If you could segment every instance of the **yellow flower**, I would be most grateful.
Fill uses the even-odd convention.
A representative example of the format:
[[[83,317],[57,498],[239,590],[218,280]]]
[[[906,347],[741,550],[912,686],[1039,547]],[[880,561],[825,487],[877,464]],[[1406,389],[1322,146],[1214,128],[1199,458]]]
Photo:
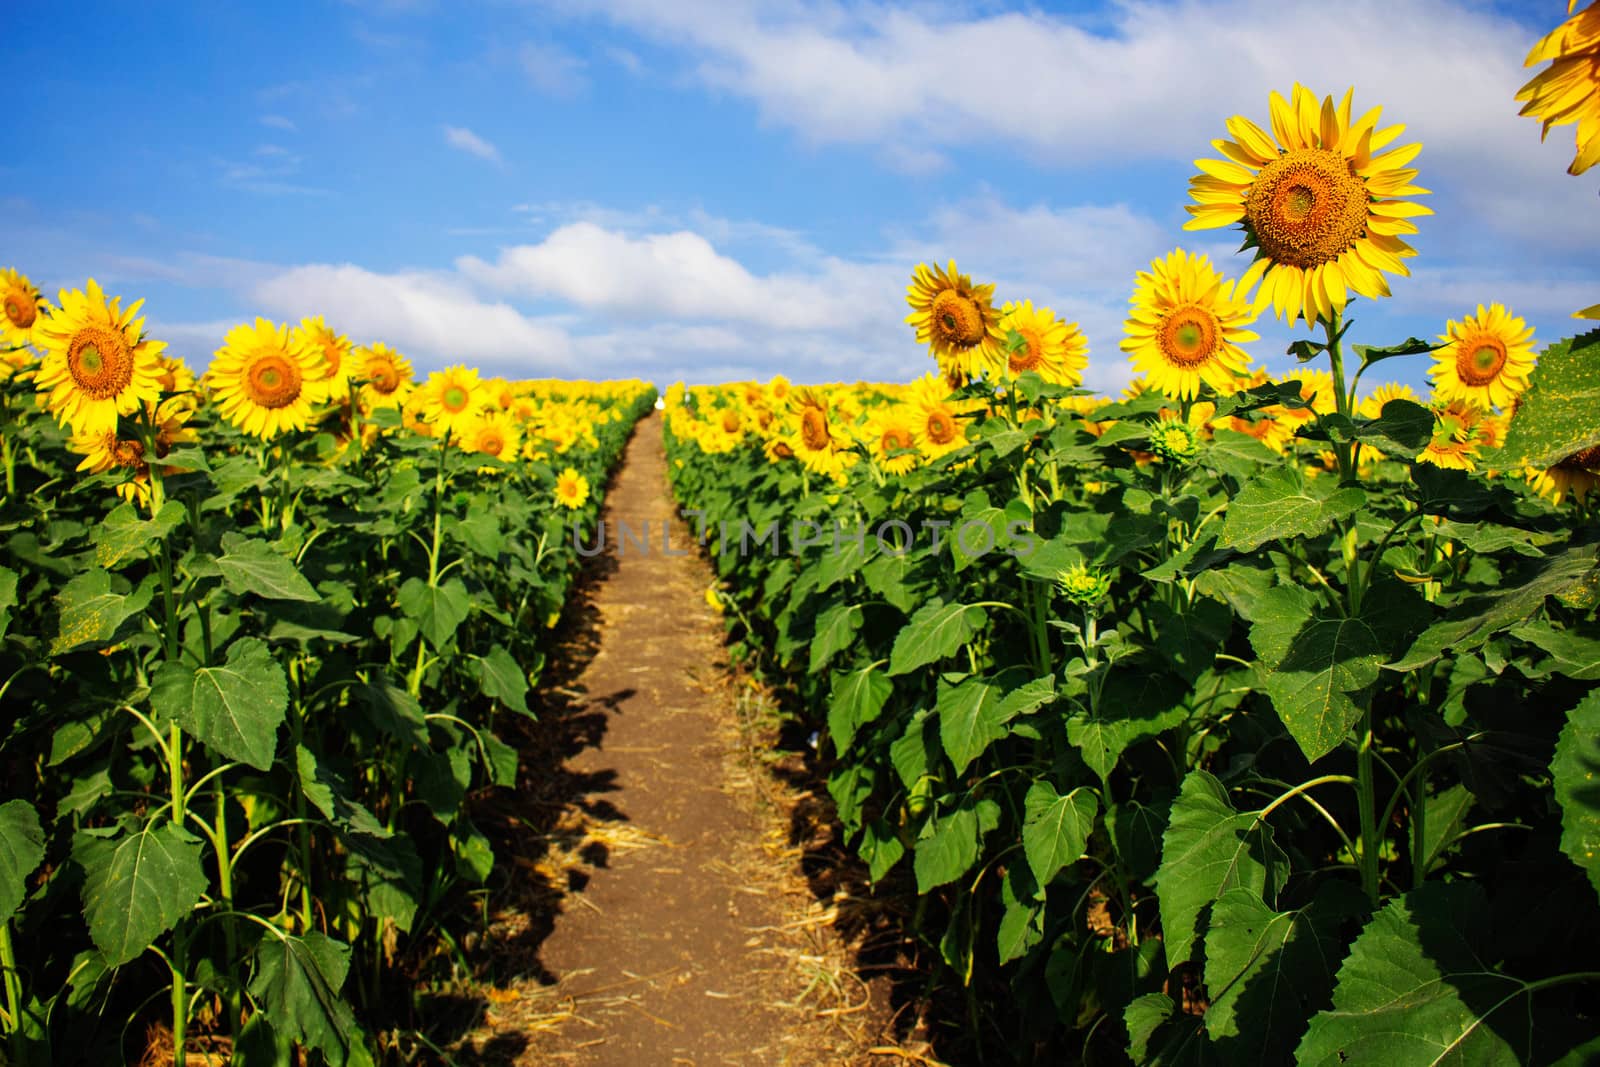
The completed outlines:
[[[909,401],[916,418],[915,432],[917,444],[926,458],[931,461],[966,446],[965,428],[958,416],[968,407],[951,400],[946,382],[930,374],[914,382]]]
[[[587,479],[573,468],[568,466],[558,477],[554,493],[556,503],[569,509],[581,508],[589,499],[589,484]]]
[[[789,440],[789,444],[795,455],[808,470],[836,478],[848,463],[841,450],[849,447],[850,441],[840,439],[831,420],[827,396],[821,389],[805,387],[793,391],[790,395],[790,403],[797,421],[797,430]]]
[[[128,479],[116,487],[117,494],[124,500],[148,506],[151,500],[149,459],[144,441],[120,437],[116,430],[72,435],[68,449],[84,457],[76,468],[78,472],[102,473],[119,468],[129,472]],[[196,434],[186,425],[193,412],[192,406],[180,398],[171,398],[147,406],[147,416],[155,427],[154,441],[157,460],[164,458],[177,444],[194,442]]]
[[[303,338],[292,337],[289,328],[258,317],[253,325],[234,326],[225,337],[224,345],[217,350],[205,376],[222,416],[245,432],[269,440],[286,431],[303,429],[308,425],[313,399],[305,383],[321,371],[322,355]]]
[[[38,288],[25,276],[14,269],[8,268],[0,270],[0,346],[24,347],[32,344],[34,327],[49,313],[48,305]]]
[[[1435,408],[1436,423],[1433,438],[1418,457],[1418,461],[1445,468],[1469,471],[1475,469],[1474,455],[1481,442],[1479,436],[1479,424],[1484,416],[1483,412],[1473,404],[1457,399],[1444,406]]]
[[[1377,129],[1381,108],[1374,109],[1352,122],[1350,90],[1336,108],[1331,95],[1319,105],[1311,92],[1296,83],[1289,101],[1274,91],[1270,96],[1272,136],[1242,115],[1225,124],[1235,140],[1211,142],[1226,159],[1195,161],[1202,173],[1191,180],[1188,230],[1240,224],[1257,257],[1239,283],[1241,297],[1260,283],[1254,302],[1258,309],[1268,304],[1292,326],[1303,316],[1308,325],[1317,319],[1330,320],[1346,306],[1349,291],[1371,298],[1390,295],[1383,273],[1409,274],[1401,259],[1416,254],[1400,237],[1417,231],[1412,218],[1433,213],[1429,208],[1400,198],[1429,192],[1412,184],[1418,172],[1406,166],[1421,150],[1417,143],[1374,155],[1403,133],[1403,125]]]
[[[475,419],[484,399],[477,370],[457,365],[441,371],[432,372],[418,391],[415,399],[419,412],[435,430],[458,435]]]
[[[1600,488],[1600,446],[1596,446],[1567,457],[1547,469],[1528,468],[1522,473],[1534,490],[1558,506],[1568,497],[1582,504],[1589,494]]]
[[[1378,387],[1370,394],[1361,400],[1358,406],[1358,412],[1363,418],[1376,419],[1381,416],[1384,405],[1393,400],[1405,400],[1421,404],[1420,400],[1411,386],[1394,383],[1386,383]]]
[[[469,422],[461,432],[459,443],[462,448],[508,461],[514,460],[521,450],[521,432],[515,420],[503,412],[496,410],[482,415]]]
[[[292,331],[292,335],[320,354],[323,359],[318,372],[304,384],[309,394],[318,402],[343,400],[347,397],[349,384],[354,366],[350,357],[352,349],[349,339],[325,324],[322,316],[303,319],[301,325]]]
[[[1542,119],[1541,141],[1553,126],[1576,122],[1576,154],[1567,171],[1573,175],[1581,174],[1600,160],[1600,2],[1590,4],[1583,11],[1567,20],[1533,46],[1524,64],[1529,67],[1550,60],[1551,66],[1528,82],[1517,92],[1515,100],[1526,101],[1519,114]],[[1576,5],[1576,0],[1569,0],[1569,16]]]
[[[902,404],[881,408],[870,417],[864,428],[863,441],[881,469],[896,476],[906,474],[917,466],[920,456],[917,447],[917,413]]]
[[[1237,391],[1250,358],[1238,345],[1259,339],[1257,334],[1246,329],[1258,314],[1244,298],[1234,296],[1234,281],[1224,281],[1205,255],[1194,255],[1179,248],[1152,263],[1150,272],[1140,272],[1131,302],[1134,309],[1123,327],[1127,336],[1121,343],[1148,387],[1159,389],[1171,398],[1192,399],[1198,395],[1203,381],[1223,395]]]
[[[1498,302],[1486,309],[1480,304],[1475,315],[1466,315],[1459,325],[1452,319],[1447,325],[1447,332],[1439,337],[1447,343],[1434,352],[1434,364],[1429,373],[1434,380],[1434,393],[1441,400],[1461,399],[1487,410],[1506,407],[1526,389],[1535,361],[1531,341],[1535,331],[1526,327],[1523,319],[1513,316]]]
[[[62,424],[79,434],[98,434],[116,431],[118,415],[133,414],[141,404],[159,399],[160,355],[166,343],[142,338],[143,319],[136,317],[143,300],[135,301],[125,312],[120,309],[120,297],[107,301],[98,284],[90,278],[86,291],[64,290],[59,295],[60,307],[47,317],[34,320],[34,343],[45,352],[34,381],[43,405]]]
[[[369,409],[383,407],[401,407],[409,397],[414,387],[411,364],[408,359],[382,342],[358,348],[352,352],[352,359],[358,361],[358,375],[364,382],[360,390],[361,401]]]
[[[715,586],[711,585],[706,588],[704,598],[707,605],[719,614],[723,614],[725,609],[721,598]]]
[[[992,348],[998,338],[998,318],[992,306],[994,285],[973,285],[971,277],[957,272],[955,261],[950,260],[947,269],[920,263],[914,268],[912,284],[908,288],[907,301],[914,311],[904,320],[915,328],[917,341],[928,345],[942,372],[952,384],[960,385],[974,375],[979,367],[993,359]]]
[[[1034,309],[1031,300],[1018,303],[1007,302],[1002,308],[997,330],[999,341],[986,350],[997,377],[1012,380],[1029,371],[1036,372],[1045,382],[1071,386],[1080,384],[1088,361],[1086,340],[1077,324],[1058,320],[1049,308]]]

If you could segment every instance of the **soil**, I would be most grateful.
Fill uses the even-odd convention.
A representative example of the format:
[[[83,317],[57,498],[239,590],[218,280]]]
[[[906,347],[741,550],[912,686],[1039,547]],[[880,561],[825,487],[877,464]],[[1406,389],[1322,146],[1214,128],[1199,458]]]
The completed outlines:
[[[929,1063],[922,1044],[897,1040],[896,994],[889,976],[862,979],[863,939],[875,927],[863,906],[817,856],[818,791],[805,788],[802,757],[770,756],[779,717],[763,690],[729,671],[721,617],[704,596],[713,579],[669,497],[659,414],[640,423],[605,499],[608,552],[591,563],[561,656],[574,676],[563,686],[559,663],[540,725],[524,744],[524,789],[501,802],[502,823],[522,826],[516,900],[502,907],[476,950],[515,964],[492,968],[504,984],[481,991],[489,1006],[451,1053],[459,1064],[561,1064],[683,1067]],[[648,548],[616,544],[618,523],[648,531]]]

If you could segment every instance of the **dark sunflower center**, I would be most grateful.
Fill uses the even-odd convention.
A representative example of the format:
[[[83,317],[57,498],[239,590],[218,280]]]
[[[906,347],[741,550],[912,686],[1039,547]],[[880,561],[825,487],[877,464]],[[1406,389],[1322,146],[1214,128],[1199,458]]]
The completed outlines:
[[[1352,173],[1346,158],[1330,149],[1292,149],[1261,169],[1246,198],[1245,218],[1261,249],[1272,261],[1307,268],[1331,261],[1366,234],[1369,198],[1363,181]]]
[[[1021,346],[1011,351],[1009,355],[1009,366],[1012,372],[1019,374],[1026,371],[1038,369],[1043,360],[1044,344],[1037,331],[1031,328],[1016,330],[1024,342]]]
[[[909,449],[915,446],[908,430],[902,427],[895,427],[886,430],[882,435],[880,442],[881,451],[886,455],[895,451]]]
[[[1596,445],[1573,454],[1559,461],[1555,466],[1567,469],[1589,471],[1600,470],[1600,445]]]
[[[250,367],[245,377],[245,392],[256,405],[271,409],[282,408],[296,401],[301,394],[302,376],[297,365],[282,355],[268,354],[257,358]]]
[[[971,348],[983,340],[985,331],[981,309],[975,301],[954,289],[945,289],[935,297],[932,307],[935,336],[945,345],[956,348]]]
[[[36,304],[32,300],[15,293],[8,295],[5,301],[4,308],[7,318],[17,327],[23,329],[29,328],[35,321],[37,313]]]
[[[399,371],[394,364],[385,360],[369,365],[367,369],[372,388],[378,392],[387,395],[396,391],[400,383]]]
[[[819,408],[809,407],[804,410],[801,421],[801,437],[806,448],[812,451],[821,451],[829,445],[830,437],[828,430],[826,416]]]
[[[126,440],[118,439],[112,450],[112,458],[118,466],[131,469],[139,469],[144,467],[144,447],[142,443],[136,440]]]
[[[67,353],[67,363],[69,372],[79,388],[92,399],[105,400],[119,395],[131,382],[134,366],[133,356],[124,338],[119,332],[92,326],[79,329],[70,340]]]
[[[1181,368],[1199,367],[1207,363],[1217,353],[1218,325],[1214,315],[1206,309],[1195,305],[1184,305],[1169,313],[1161,328],[1159,342],[1163,356],[1169,365]]]
[[[952,442],[956,437],[956,422],[950,414],[942,410],[936,410],[928,413],[926,425],[929,439],[936,444],[943,445]]]
[[[1481,387],[1495,381],[1507,361],[1507,353],[1503,342],[1495,338],[1479,337],[1458,346],[1457,363],[1458,374],[1463,384],[1473,387]]]

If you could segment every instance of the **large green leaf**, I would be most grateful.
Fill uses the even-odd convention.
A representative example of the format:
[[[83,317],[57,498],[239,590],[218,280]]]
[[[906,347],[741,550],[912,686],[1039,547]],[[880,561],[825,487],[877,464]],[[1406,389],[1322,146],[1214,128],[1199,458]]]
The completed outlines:
[[[453,578],[438,586],[431,586],[420,578],[412,577],[403,584],[398,595],[399,607],[412,619],[435,650],[443,650],[469,613],[471,598],[465,586],[459,579]]]
[[[341,1067],[351,1061],[366,1062],[364,1039],[350,1006],[340,994],[349,966],[350,948],[313,930],[301,937],[273,934],[262,938],[255,951],[255,974],[249,985],[249,992],[277,1032],[322,1053],[333,1067]]]
[[[1340,746],[1362,714],[1361,693],[1378,679],[1384,655],[1378,635],[1363,618],[1320,617],[1312,619],[1298,634],[1290,651],[1280,662],[1270,665],[1264,683],[1276,712],[1309,761],[1315,761]]]
[[[1022,834],[1025,857],[1038,885],[1046,886],[1063,867],[1078,860],[1083,856],[1099,810],[1099,796],[1086,786],[1078,786],[1062,797],[1049,781],[1040,779],[1031,785],[1024,799],[1025,816]]]
[[[124,622],[145,610],[152,598],[153,586],[145,582],[128,594],[113,592],[111,574],[103,570],[90,570],[72,579],[55,597],[59,610],[58,632],[51,645],[50,653],[56,655],[86,646],[110,641]]]
[[[1226,604],[1209,598],[1199,598],[1182,611],[1169,607],[1165,602],[1157,601],[1152,605],[1152,615],[1157,627],[1156,648],[1183,678],[1191,684],[1214,663],[1216,654],[1221,649],[1231,630],[1234,614]]]
[[[934,820],[930,832],[915,843],[913,862],[919,895],[953,881],[968,871],[978,858],[979,815],[973,808],[963,807]]]
[[[848,673],[834,673],[830,689],[828,715],[829,734],[833,742],[836,754],[841,756],[848,750],[856,732],[879,716],[893,688],[891,680],[874,664]]]
[[[182,661],[165,661],[154,675],[151,692],[151,706],[225,758],[241,760],[262,771],[272,768],[278,730],[284,721],[288,700],[286,680],[282,668],[262,640],[252,637],[239,639],[229,646],[224,665],[195,668]]]
[[[110,966],[118,966],[139,957],[157,938],[191,913],[207,885],[199,843],[191,834],[166,821],[153,829],[148,828],[113,839],[86,831],[75,835],[72,857],[85,871],[82,899],[90,936]]]
[[[1205,770],[1195,769],[1186,776],[1171,810],[1163,839],[1162,861],[1156,877],[1166,957],[1169,969],[1189,960],[1199,940],[1197,926],[1203,910],[1230,889],[1243,888],[1272,903],[1287,874],[1287,857],[1274,843],[1271,827],[1257,818],[1258,812],[1236,812],[1222,783]]]
[[[1513,636],[1529,642],[1549,654],[1549,658],[1539,663],[1536,669],[1542,672],[1559,673],[1579,681],[1600,681],[1600,641],[1570,629],[1558,627],[1542,621],[1529,623],[1513,628],[1510,632]]]
[[[1430,882],[1390,902],[1367,923],[1339,970],[1331,1008],[1314,1017],[1296,1052],[1295,1062],[1303,1067],[1341,1067],[1356,1064],[1381,1064],[1385,1067],[1434,1067],[1443,1063],[1475,1067],[1513,1067],[1530,1062],[1532,1031],[1524,982],[1490,969],[1480,943],[1491,924],[1483,889],[1472,882]]]
[[[1001,688],[987,679],[969,678],[954,686],[941,685],[935,708],[939,721],[941,743],[957,774],[961,773],[996,740],[1006,735],[1007,731],[999,715],[1002,693]]]
[[[296,768],[301,789],[307,799],[327,818],[342,830],[380,837],[391,837],[391,832],[364,806],[354,799],[350,785],[346,779],[331,768],[320,763],[314,753],[304,745],[296,745]],[[465,753],[461,753],[462,759],[466,760]]]
[[[1213,903],[1204,938],[1206,988],[1212,1001],[1205,1015],[1207,1031],[1229,1063],[1289,1063],[1311,1015],[1329,1005],[1336,972],[1344,951],[1338,928],[1346,918],[1363,913],[1364,897],[1347,882],[1330,881],[1307,906],[1282,913],[1273,910],[1252,890],[1237,888],[1226,891]]]
[[[1555,797],[1562,811],[1561,848],[1585,873],[1596,890],[1600,894],[1600,777],[1600,692],[1597,688],[1571,709],[1559,737],[1551,767]]]
[[[1527,391],[1520,396],[1501,450],[1484,458],[1487,465],[1500,469],[1546,468],[1575,453],[1600,444],[1600,328],[1581,335],[1553,343],[1540,354]]]
[[[222,537],[223,554],[215,562],[229,588],[238,594],[252,594],[269,599],[312,602],[319,600],[319,594],[301,574],[292,561],[282,555],[264,540],[228,533]]]
[[[7,922],[20,906],[25,897],[27,879],[43,860],[45,849],[44,836],[36,810],[27,800],[14,799],[0,805],[0,924]]]
[[[527,677],[518,663],[502,645],[495,643],[487,655],[474,659],[474,669],[478,679],[481,692],[486,696],[521,714],[532,715],[525,700],[529,689]]]
[[[1541,607],[1547,597],[1563,593],[1582,582],[1596,566],[1594,545],[1579,545],[1529,565],[1490,593],[1477,594],[1468,598],[1442,619],[1421,632],[1403,657],[1385,666],[1398,671],[1412,670],[1432,662],[1451,650],[1460,653],[1479,648],[1496,633],[1516,625]]]
[[[817,675],[829,664],[836,654],[850,647],[863,622],[863,611],[858,605],[836,604],[820,614],[816,621],[814,634],[811,645],[810,672]]]
[[[133,504],[125,503],[113,509],[92,531],[91,539],[95,546],[95,562],[100,567],[114,569],[143,555],[151,545],[163,538],[184,521],[187,509],[181,501],[172,500],[166,502],[155,516],[145,519]]]
[[[1251,549],[1271,540],[1284,540],[1321,534],[1334,520],[1353,514],[1366,502],[1366,493],[1357,487],[1329,488],[1327,479],[1305,481],[1294,467],[1280,466],[1264,472],[1245,485],[1229,504],[1218,545],[1226,548]]]
[[[1189,713],[1183,702],[1187,687],[1174,674],[1126,663],[1113,669],[1105,682],[1097,706],[1075,712],[1067,721],[1067,740],[1077,748],[1085,763],[1103,778],[1109,776],[1124,751],[1139,739],[1156,735],[1185,721]]]
[[[921,608],[897,635],[892,651],[888,673],[892,676],[907,673],[950,656],[966,644],[984,623],[987,616],[983,608],[959,604],[946,604],[936,601]]]

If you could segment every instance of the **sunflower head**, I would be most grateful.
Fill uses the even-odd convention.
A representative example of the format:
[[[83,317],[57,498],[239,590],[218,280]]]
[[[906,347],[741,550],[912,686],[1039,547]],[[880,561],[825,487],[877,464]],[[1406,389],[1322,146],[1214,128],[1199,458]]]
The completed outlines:
[[[291,333],[321,357],[319,369],[305,385],[319,403],[345,398],[354,370],[351,341],[325,323],[321,315],[304,319]]]
[[[1406,166],[1421,149],[1416,144],[1379,152],[1403,132],[1402,125],[1378,130],[1379,107],[1353,120],[1350,90],[1336,106],[1331,95],[1318,103],[1313,93],[1296,83],[1288,101],[1274,91],[1270,96],[1271,135],[1244,116],[1235,116],[1225,124],[1234,139],[1211,142],[1225,158],[1195,161],[1201,173],[1192,179],[1189,230],[1239,224],[1258,256],[1240,283],[1241,297],[1260,283],[1254,302],[1258,309],[1272,303],[1276,314],[1290,322],[1330,321],[1345,308],[1350,291],[1371,298],[1390,295],[1383,273],[1408,274],[1402,259],[1416,254],[1400,237],[1417,231],[1412,219],[1432,210],[1403,198],[1428,192],[1412,184],[1418,172]]]
[[[1417,459],[1420,462],[1451,469],[1470,471],[1475,469],[1474,458],[1483,441],[1480,431],[1484,413],[1474,405],[1462,400],[1456,400],[1434,408],[1435,422],[1433,437]]]
[[[458,435],[476,419],[486,399],[477,370],[456,365],[441,371],[432,372],[417,392],[415,402],[420,417],[424,418],[437,433]]]
[[[222,416],[248,434],[269,440],[286,431],[306,428],[317,392],[307,386],[321,371],[323,356],[303,335],[298,336],[287,327],[258,317],[253,325],[239,325],[228,331],[223,346],[216,351],[206,377]]]
[[[1138,273],[1130,316],[1125,322],[1122,349],[1128,352],[1144,388],[1155,388],[1176,399],[1193,399],[1199,395],[1202,382],[1223,395],[1237,391],[1251,359],[1239,345],[1259,339],[1257,334],[1247,329],[1258,313],[1247,301],[1235,295],[1234,281],[1223,279],[1205,255],[1194,255],[1180,248],[1152,262],[1150,271]]]
[[[1200,448],[1200,433],[1195,427],[1184,421],[1176,419],[1160,420],[1150,431],[1150,451],[1159,457],[1181,465],[1190,463],[1198,456]]]
[[[987,348],[991,368],[997,378],[1012,380],[1031,370],[1048,383],[1072,386],[1080,384],[1088,361],[1086,340],[1077,324],[1058,320],[1049,307],[1035,309],[1031,301],[1004,304],[996,330],[1001,340]]]
[[[1524,85],[1514,98],[1525,103],[1519,114],[1542,120],[1541,140],[1557,125],[1576,123],[1576,154],[1567,172],[1578,176],[1600,161],[1600,5],[1591,3],[1586,9],[1565,21],[1533,46],[1524,64],[1530,67],[1548,61],[1551,66]],[[1569,16],[1576,5],[1576,0],[1569,0]]]
[[[1061,571],[1057,578],[1057,587],[1061,595],[1071,602],[1087,609],[1093,607],[1109,594],[1111,584],[1109,578],[1079,562]]]
[[[1526,327],[1523,319],[1513,316],[1498,302],[1486,308],[1480,304],[1475,315],[1465,316],[1460,324],[1451,319],[1440,339],[1446,343],[1434,351],[1434,363],[1429,372],[1437,399],[1442,401],[1461,400],[1487,411],[1497,408],[1507,408],[1528,387],[1530,375],[1536,361],[1532,347],[1533,329]]]
[[[973,285],[971,277],[957,271],[955,261],[951,260],[946,268],[921,264],[915,268],[907,299],[912,311],[905,321],[915,329],[918,342],[927,344],[945,376],[953,381],[971,378],[981,366],[993,360],[993,346],[999,341],[998,318],[992,305],[994,285]]]
[[[135,413],[141,405],[159,399],[161,366],[159,358],[166,345],[143,337],[143,319],[136,316],[143,301],[136,301],[125,311],[120,308],[120,298],[107,299],[95,280],[90,279],[85,290],[63,290],[59,295],[59,308],[33,323],[33,342],[45,352],[34,378],[41,404],[62,424],[78,434],[96,434],[115,431],[118,417]]]
[[[39,290],[27,277],[14,269],[0,269],[0,347],[25,347],[33,343],[33,331],[36,324],[49,313],[48,304]]]
[[[352,361],[357,365],[356,376],[361,379],[360,398],[366,408],[390,407],[398,408],[405,404],[414,388],[412,366],[407,358],[382,342],[354,349],[351,354]]]
[[[570,510],[574,510],[583,506],[589,498],[589,484],[587,479],[574,468],[568,467],[561,472],[557,479],[554,493],[555,503]]]

